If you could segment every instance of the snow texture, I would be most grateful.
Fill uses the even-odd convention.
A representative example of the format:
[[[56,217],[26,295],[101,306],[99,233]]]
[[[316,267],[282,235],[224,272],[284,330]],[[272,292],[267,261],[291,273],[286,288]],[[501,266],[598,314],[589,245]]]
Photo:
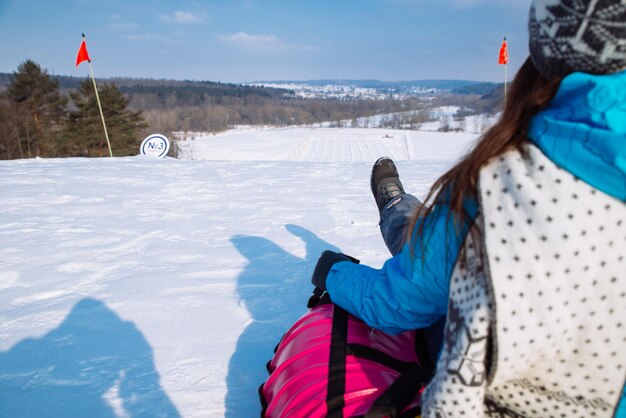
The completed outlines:
[[[185,141],[183,159],[141,157],[88,159],[84,158],[0,161],[0,417],[255,417],[260,411],[256,388],[267,378],[265,366],[284,331],[306,311],[305,304],[312,289],[309,278],[319,254],[326,249],[341,250],[379,268],[388,256],[379,232],[376,206],[368,188],[371,163],[384,154],[395,158],[406,189],[422,198],[432,183],[462,155],[477,135],[460,133],[413,132],[378,129],[276,129],[240,130]]]

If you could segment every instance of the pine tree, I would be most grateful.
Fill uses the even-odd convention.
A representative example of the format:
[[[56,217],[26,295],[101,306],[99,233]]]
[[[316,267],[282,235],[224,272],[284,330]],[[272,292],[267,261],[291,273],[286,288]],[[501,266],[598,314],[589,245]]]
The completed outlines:
[[[0,95],[0,159],[11,159],[22,158],[23,156],[20,151],[20,138],[18,122],[19,117],[12,104],[5,95]]]
[[[17,131],[12,133],[16,134],[12,141],[18,155],[8,155],[7,158],[42,156],[48,156],[55,153],[55,141],[58,135],[63,128],[67,112],[66,107],[68,99],[60,93],[57,80],[51,79],[45,70],[32,60],[25,60],[18,68],[11,78],[11,82],[8,87],[7,96],[13,108],[14,115],[17,115]],[[5,117],[9,117],[9,113],[5,113]]]
[[[86,78],[81,84],[78,90],[69,95],[78,110],[70,112],[66,142],[61,146],[68,155],[98,156],[108,156],[108,149],[92,81]],[[141,112],[128,109],[129,100],[122,94],[115,84],[106,84],[99,87],[98,91],[113,153],[116,156],[137,155],[141,141],[140,131],[148,127]]]

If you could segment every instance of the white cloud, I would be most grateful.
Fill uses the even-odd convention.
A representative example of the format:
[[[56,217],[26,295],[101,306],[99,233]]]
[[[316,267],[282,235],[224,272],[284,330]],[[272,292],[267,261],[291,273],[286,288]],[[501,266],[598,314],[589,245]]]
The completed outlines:
[[[160,16],[160,20],[165,23],[182,24],[192,24],[201,23],[203,20],[203,18],[191,12],[187,11],[176,11],[169,14],[163,14]]]
[[[249,34],[245,32],[239,32],[227,35],[221,34],[216,35],[216,39],[222,43],[231,45],[238,48],[251,51],[262,52],[278,52],[291,50],[308,51],[316,50],[316,47],[306,46],[301,46],[287,43],[276,36],[272,34]]]
[[[285,43],[278,39],[275,35],[251,34],[244,32],[239,32],[229,35],[219,34],[215,37],[221,42],[245,49],[255,49],[259,48],[267,50],[276,50],[285,49]]]

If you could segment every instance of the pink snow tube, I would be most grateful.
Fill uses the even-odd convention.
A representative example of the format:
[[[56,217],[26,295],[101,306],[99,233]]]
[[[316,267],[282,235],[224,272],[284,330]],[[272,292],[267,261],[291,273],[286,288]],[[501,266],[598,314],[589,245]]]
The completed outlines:
[[[419,396],[430,376],[421,366],[416,351],[419,347],[418,332],[412,331],[393,336],[372,329],[342,309],[330,303],[324,303],[313,307],[290,328],[277,347],[273,358],[268,364],[269,377],[260,389],[261,400],[264,407],[262,415],[267,418],[282,417],[394,417],[419,417]]]

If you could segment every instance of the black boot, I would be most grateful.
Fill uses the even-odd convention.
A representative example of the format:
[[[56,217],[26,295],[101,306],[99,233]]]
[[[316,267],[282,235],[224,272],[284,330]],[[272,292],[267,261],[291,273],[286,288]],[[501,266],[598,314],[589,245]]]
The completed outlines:
[[[395,197],[405,193],[396,167],[393,161],[387,157],[382,157],[377,160],[372,168],[370,181],[371,189],[377,204],[380,213],[388,202]]]

